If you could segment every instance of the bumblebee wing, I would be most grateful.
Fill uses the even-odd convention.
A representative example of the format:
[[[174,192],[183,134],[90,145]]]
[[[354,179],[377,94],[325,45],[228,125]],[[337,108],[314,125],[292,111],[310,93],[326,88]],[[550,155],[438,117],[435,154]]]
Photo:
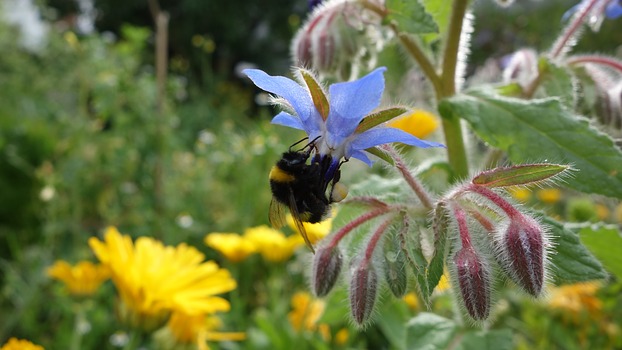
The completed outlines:
[[[315,251],[309,239],[297,208],[295,198],[291,189],[288,197],[289,203],[289,208],[295,224],[298,231],[303,238],[306,244],[313,254]]]
[[[273,228],[278,229],[284,226],[286,222],[285,217],[285,210],[286,206],[274,198],[271,199],[269,210],[269,221]]]

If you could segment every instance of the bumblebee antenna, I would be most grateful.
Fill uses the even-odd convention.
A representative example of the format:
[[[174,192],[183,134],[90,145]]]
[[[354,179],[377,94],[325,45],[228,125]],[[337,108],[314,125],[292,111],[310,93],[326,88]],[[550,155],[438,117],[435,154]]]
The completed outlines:
[[[307,138],[309,137],[304,137],[304,138],[298,141],[290,146],[289,149],[291,151],[293,147],[309,139]],[[307,147],[306,145],[304,148],[301,149],[303,149]]]

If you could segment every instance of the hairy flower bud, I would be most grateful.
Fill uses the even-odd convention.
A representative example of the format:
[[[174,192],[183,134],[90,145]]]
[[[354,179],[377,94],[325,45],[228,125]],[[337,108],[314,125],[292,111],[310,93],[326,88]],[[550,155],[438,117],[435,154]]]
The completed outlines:
[[[385,41],[381,34],[380,17],[356,2],[341,0],[328,0],[317,6],[305,24],[298,32],[292,42],[291,51],[295,65],[311,68],[321,73],[333,74],[337,71],[342,79],[347,79],[358,75],[358,66],[362,63],[367,63],[368,68],[373,67],[367,61],[373,61],[380,46]]]
[[[489,316],[491,305],[491,274],[488,265],[472,246],[466,246],[461,249],[454,255],[451,267],[453,270],[454,277],[458,282],[457,286],[460,293],[460,298],[469,315],[476,320],[484,320]]]
[[[504,271],[513,281],[527,292],[535,297],[539,296],[542,291],[545,279],[546,247],[546,239],[543,228],[536,220],[528,216],[523,215],[510,221],[509,225],[500,234],[496,241],[497,247],[497,258]]]
[[[393,295],[399,298],[403,297],[407,291],[408,281],[408,273],[406,255],[401,249],[399,240],[396,236],[389,240],[385,243],[384,262],[383,266],[385,279]]]
[[[378,278],[377,273],[373,266],[367,262],[364,262],[355,266],[352,272],[349,289],[349,297],[351,313],[355,322],[360,326],[364,324],[369,319],[376,301],[378,286]]]
[[[328,294],[334,286],[339,276],[343,261],[342,255],[338,247],[325,246],[317,249],[316,253],[314,256],[311,282],[313,291],[317,297],[322,297]]]
[[[503,71],[503,79],[504,83],[516,82],[523,88],[527,87],[538,74],[538,61],[537,52],[532,49],[521,49],[503,59],[502,64],[504,66]]]

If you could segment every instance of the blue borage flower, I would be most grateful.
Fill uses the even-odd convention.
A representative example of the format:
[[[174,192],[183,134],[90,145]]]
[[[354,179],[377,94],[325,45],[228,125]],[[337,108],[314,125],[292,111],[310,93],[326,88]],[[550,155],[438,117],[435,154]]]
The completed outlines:
[[[599,0],[602,1],[602,6],[598,6],[594,7],[599,11],[594,15],[601,16],[603,14],[610,19],[616,19],[622,16],[622,0]],[[574,6],[564,13],[562,20],[565,21],[575,14],[588,0],[584,0]]]
[[[618,0],[614,0],[608,2],[605,12],[606,16],[611,19],[616,19],[622,16],[622,1]]]
[[[373,147],[388,143],[398,142],[423,148],[445,146],[439,143],[422,140],[401,130],[382,125],[387,121],[408,111],[404,108],[396,107],[389,108],[370,114],[380,103],[384,87],[383,72],[387,69],[382,67],[355,81],[330,84],[327,95],[313,76],[308,70],[300,68],[296,70],[296,76],[300,83],[282,76],[271,76],[260,70],[247,68],[244,72],[256,86],[279,97],[274,102],[282,106],[287,110],[279,113],[272,119],[272,123],[305,131],[314,144],[319,159],[313,160],[324,163],[329,158],[331,164],[325,175],[328,180],[334,175],[342,159],[356,158],[371,166],[372,162],[367,154]]]

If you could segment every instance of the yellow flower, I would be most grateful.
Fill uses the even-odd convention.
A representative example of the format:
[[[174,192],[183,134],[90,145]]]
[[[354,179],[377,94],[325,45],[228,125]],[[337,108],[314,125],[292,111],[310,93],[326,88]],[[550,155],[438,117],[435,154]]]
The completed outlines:
[[[531,197],[531,190],[528,189],[523,187],[515,187],[510,189],[509,190],[509,191],[513,198],[514,198],[520,202],[526,203]]]
[[[41,346],[37,345],[27,340],[22,340],[12,337],[1,347],[0,346],[0,350],[43,350],[45,349]]]
[[[98,264],[97,265],[89,261],[81,261],[74,266],[72,266],[65,261],[59,260],[47,269],[47,274],[51,277],[63,282],[71,294],[79,296],[86,296],[94,294],[102,283],[110,277],[110,272],[106,266]]]
[[[310,242],[313,244],[317,243],[319,241],[329,234],[332,228],[332,217],[334,217],[337,211],[333,211],[332,216],[321,222],[317,223],[302,222]],[[298,231],[292,216],[288,214],[287,219],[288,226],[298,233],[297,235],[300,240],[301,244],[304,243],[302,237]]]
[[[163,349],[173,349],[186,348],[190,345],[194,345],[196,349],[203,350],[210,349],[207,345],[207,341],[240,341],[245,339],[245,332],[218,332],[216,330],[222,327],[222,321],[216,316],[204,314],[197,314],[191,315],[181,312],[174,312],[171,316],[166,326],[162,329],[158,331],[155,337]]]
[[[192,315],[228,311],[230,307],[229,301],[214,295],[234,290],[237,284],[227,270],[219,268],[215,262],[211,261],[204,262],[204,255],[194,248],[182,243],[176,247],[164,246],[161,242],[149,237],[139,237],[134,244],[129,236],[120,234],[113,226],[105,231],[104,242],[93,237],[89,240],[89,244],[101,263],[109,267],[112,279],[120,295],[121,300],[120,313],[122,320],[132,326],[140,327],[144,330],[152,330],[160,326],[174,310]]]
[[[546,189],[540,189],[537,193],[537,195],[538,199],[544,203],[549,204],[554,204],[560,201],[562,194],[561,190],[560,190],[556,188],[548,188]]]
[[[287,315],[290,323],[294,329],[299,332],[303,330],[315,331],[317,327],[317,323],[324,311],[325,307],[325,303],[321,300],[313,299],[309,293],[305,292],[296,292],[291,299],[292,311]]]
[[[345,345],[347,342],[349,338],[349,332],[347,328],[342,328],[336,333],[335,338],[335,343],[338,345]]]
[[[418,309],[419,306],[419,302],[418,298],[414,292],[409,292],[402,298],[403,300],[410,309],[414,310]]]
[[[215,232],[207,235],[204,240],[205,244],[223,254],[227,260],[234,262],[239,262],[244,260],[251,254],[255,253],[257,249],[254,244],[250,241],[235,233],[221,233]]]
[[[573,323],[579,323],[581,314],[585,312],[589,315],[591,320],[598,319],[602,310],[602,302],[595,294],[601,286],[600,282],[594,281],[592,282],[579,283],[552,288],[551,292],[551,296],[548,303],[551,308],[557,309],[565,313]]]
[[[419,138],[425,138],[435,130],[437,129],[438,125],[437,117],[433,114],[424,110],[416,109],[409,114],[394,120],[388,123],[388,126],[400,129],[409,133]]]
[[[273,262],[281,262],[289,259],[293,254],[296,248],[303,243],[295,236],[286,237],[282,232],[268,227],[268,226],[263,225],[256,227],[245,229],[244,237],[254,244],[258,251],[265,260]]]

